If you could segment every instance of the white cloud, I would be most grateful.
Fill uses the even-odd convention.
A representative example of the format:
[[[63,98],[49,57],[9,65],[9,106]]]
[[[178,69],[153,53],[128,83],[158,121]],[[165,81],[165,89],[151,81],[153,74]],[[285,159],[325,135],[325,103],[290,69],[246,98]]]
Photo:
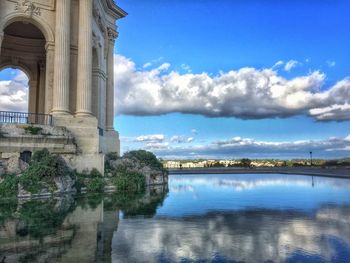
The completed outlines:
[[[172,136],[170,140],[170,142],[175,143],[189,143],[193,141],[194,139],[194,137],[189,137],[174,135],[176,136]]]
[[[335,158],[349,156],[350,154],[350,136],[343,138],[329,138],[321,140],[303,140],[276,142],[272,141],[261,141],[250,138],[235,137],[231,139],[216,141],[206,144],[189,145],[182,147],[168,145],[167,149],[152,148],[148,147],[148,149],[153,151],[159,156],[166,158],[172,157],[173,158],[196,158],[199,156],[204,156],[207,158],[240,158],[244,157],[253,158],[308,158],[310,151],[313,151],[314,155],[320,158]]]
[[[165,138],[166,137],[162,134],[154,134],[150,135],[145,135],[139,136],[133,141],[138,142],[152,142],[150,143],[158,142],[156,143],[160,142],[163,142]]]
[[[284,61],[280,60],[281,61],[276,62],[272,68],[273,69],[278,68],[283,65],[284,65]]]
[[[222,72],[214,77],[206,73],[197,74],[189,73],[183,74],[169,69],[171,64],[165,63],[155,69],[138,71],[134,62],[120,55],[115,55],[116,107],[116,112],[120,114],[144,116],[149,115],[159,115],[177,112],[182,113],[203,115],[209,117],[234,117],[242,119],[283,118],[298,115],[308,115],[318,120],[325,120],[322,116],[316,115],[313,109],[329,107],[333,105],[345,105],[350,102],[350,79],[345,79],[340,81],[326,91],[320,89],[325,82],[326,77],[323,73],[316,71],[304,76],[287,79],[279,75],[277,71],[269,69],[242,68],[236,71]],[[332,115],[332,120],[348,120],[341,108],[339,112]],[[291,61],[286,69],[291,69],[296,62]]]
[[[196,135],[198,134],[198,131],[196,129],[192,129],[191,132],[192,133]]]
[[[185,64],[182,64],[181,67],[182,69],[189,73],[193,72],[192,71],[189,65]]]
[[[299,62],[295,60],[291,60],[287,62],[284,67],[284,70],[288,72],[292,69],[296,67],[299,63]]]
[[[150,142],[152,143],[147,143],[145,147],[145,149],[152,150],[163,150],[168,149],[169,144],[168,142],[160,143],[154,142]]]
[[[12,80],[6,81],[0,81],[0,110],[5,111],[28,111],[28,78],[24,73],[20,71],[16,71],[16,75]]]
[[[143,66],[143,68],[147,68],[151,66],[153,64],[149,62],[147,64],[146,62]]]

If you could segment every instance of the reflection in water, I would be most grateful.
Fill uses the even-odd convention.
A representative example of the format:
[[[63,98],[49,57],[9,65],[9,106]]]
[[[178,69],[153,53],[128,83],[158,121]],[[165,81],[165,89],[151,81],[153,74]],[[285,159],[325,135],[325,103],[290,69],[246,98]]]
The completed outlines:
[[[158,209],[155,217],[147,220],[136,218],[122,218],[113,239],[113,262],[206,262],[210,261],[221,262],[350,262],[350,181],[346,180],[301,176],[267,175],[174,175],[170,177],[170,192],[162,207]]]
[[[138,219],[134,220],[124,220],[120,222],[119,228],[115,235],[113,245],[113,262],[157,262],[161,255],[166,262],[178,262],[182,260],[198,261],[219,258],[224,262],[228,259],[245,262],[284,262],[294,256],[303,256],[307,257],[314,256],[330,261],[337,256],[340,248],[336,241],[346,244],[350,244],[350,206],[344,207],[329,206],[321,208],[316,212],[316,216],[309,216],[297,211],[259,210],[249,210],[230,213],[209,213],[205,215],[181,218],[156,218],[146,222]],[[348,220],[334,218],[335,214],[345,214]],[[350,247],[344,245],[347,249],[347,256],[350,256]]]
[[[181,176],[172,175],[169,183],[170,193],[167,188],[161,186],[148,189],[146,193],[131,195],[91,195],[79,198],[69,196],[47,201],[18,202],[14,200],[0,201],[0,261],[11,262],[212,262],[350,262],[350,181],[342,179],[314,178],[314,185],[311,177],[302,176],[270,175],[192,175]]]
[[[0,204],[0,262],[111,262],[111,246],[113,234],[118,227],[119,217],[119,211],[131,212],[136,216],[139,210],[143,216],[146,212],[154,214],[159,204],[163,202],[168,189],[164,187],[153,187],[138,195],[128,196],[122,194],[104,195],[90,195],[75,199],[68,195],[52,200],[42,200],[22,202],[15,200],[3,200]],[[132,209],[126,209],[125,204],[133,204]],[[148,207],[147,211],[141,207]]]

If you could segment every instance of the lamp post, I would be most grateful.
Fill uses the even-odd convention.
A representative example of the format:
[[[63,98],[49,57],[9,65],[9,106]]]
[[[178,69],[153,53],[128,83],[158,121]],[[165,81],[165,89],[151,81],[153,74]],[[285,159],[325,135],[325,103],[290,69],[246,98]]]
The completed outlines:
[[[313,152],[311,150],[310,152],[310,166],[312,166],[313,165],[312,160],[312,156]]]

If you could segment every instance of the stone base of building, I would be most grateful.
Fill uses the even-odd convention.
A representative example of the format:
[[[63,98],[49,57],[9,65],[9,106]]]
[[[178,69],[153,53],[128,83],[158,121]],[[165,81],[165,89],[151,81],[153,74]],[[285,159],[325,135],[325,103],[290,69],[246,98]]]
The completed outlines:
[[[108,130],[110,131],[105,131],[103,134],[103,136],[100,136],[100,151],[103,153],[112,153],[110,152],[117,153],[120,157],[120,146],[119,133],[113,130]]]
[[[14,124],[0,124],[0,134],[1,138],[0,143],[0,171],[19,173],[15,165],[11,165],[10,169],[6,169],[7,163],[20,163],[19,160],[21,153],[27,152],[31,153],[40,149],[47,148],[51,153],[60,154],[67,162],[70,167],[80,172],[96,168],[99,172],[104,173],[104,155],[110,152],[120,153],[120,147],[119,136],[117,132],[113,130],[109,131],[101,131],[98,127],[96,118],[91,116],[77,117],[70,115],[64,115],[60,116],[54,116],[54,126]],[[28,127],[33,127],[41,129],[35,134],[28,133]]]
[[[97,169],[103,176],[104,172],[104,154],[100,154],[96,153],[98,154],[81,154],[73,155],[69,154],[65,155],[61,155],[65,160],[69,166],[73,169],[77,170],[79,172],[87,171],[91,171],[93,169]]]

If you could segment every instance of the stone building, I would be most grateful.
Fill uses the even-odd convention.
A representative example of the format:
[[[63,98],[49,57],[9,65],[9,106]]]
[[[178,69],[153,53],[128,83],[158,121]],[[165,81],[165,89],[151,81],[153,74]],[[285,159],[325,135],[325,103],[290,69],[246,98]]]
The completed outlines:
[[[63,152],[74,168],[81,170],[95,167],[102,171],[104,154],[110,152],[120,152],[119,135],[114,129],[114,75],[114,47],[115,41],[118,36],[116,21],[126,16],[126,12],[117,6],[113,0],[0,0],[0,70],[8,67],[21,69],[29,77],[29,114],[25,122],[33,124],[50,125],[54,127],[66,127],[70,134],[74,135],[75,153]],[[14,137],[9,145],[3,137],[0,151],[4,156],[10,152],[32,151],[39,147],[46,147],[60,154],[60,150],[54,147],[55,141],[47,137],[44,143],[38,144],[37,140],[41,138],[22,138],[18,139],[23,143],[13,146]],[[23,124],[23,119],[15,116],[10,119],[16,119]],[[39,121],[43,119],[50,118],[50,123]],[[0,125],[4,125],[7,119],[3,117]]]

